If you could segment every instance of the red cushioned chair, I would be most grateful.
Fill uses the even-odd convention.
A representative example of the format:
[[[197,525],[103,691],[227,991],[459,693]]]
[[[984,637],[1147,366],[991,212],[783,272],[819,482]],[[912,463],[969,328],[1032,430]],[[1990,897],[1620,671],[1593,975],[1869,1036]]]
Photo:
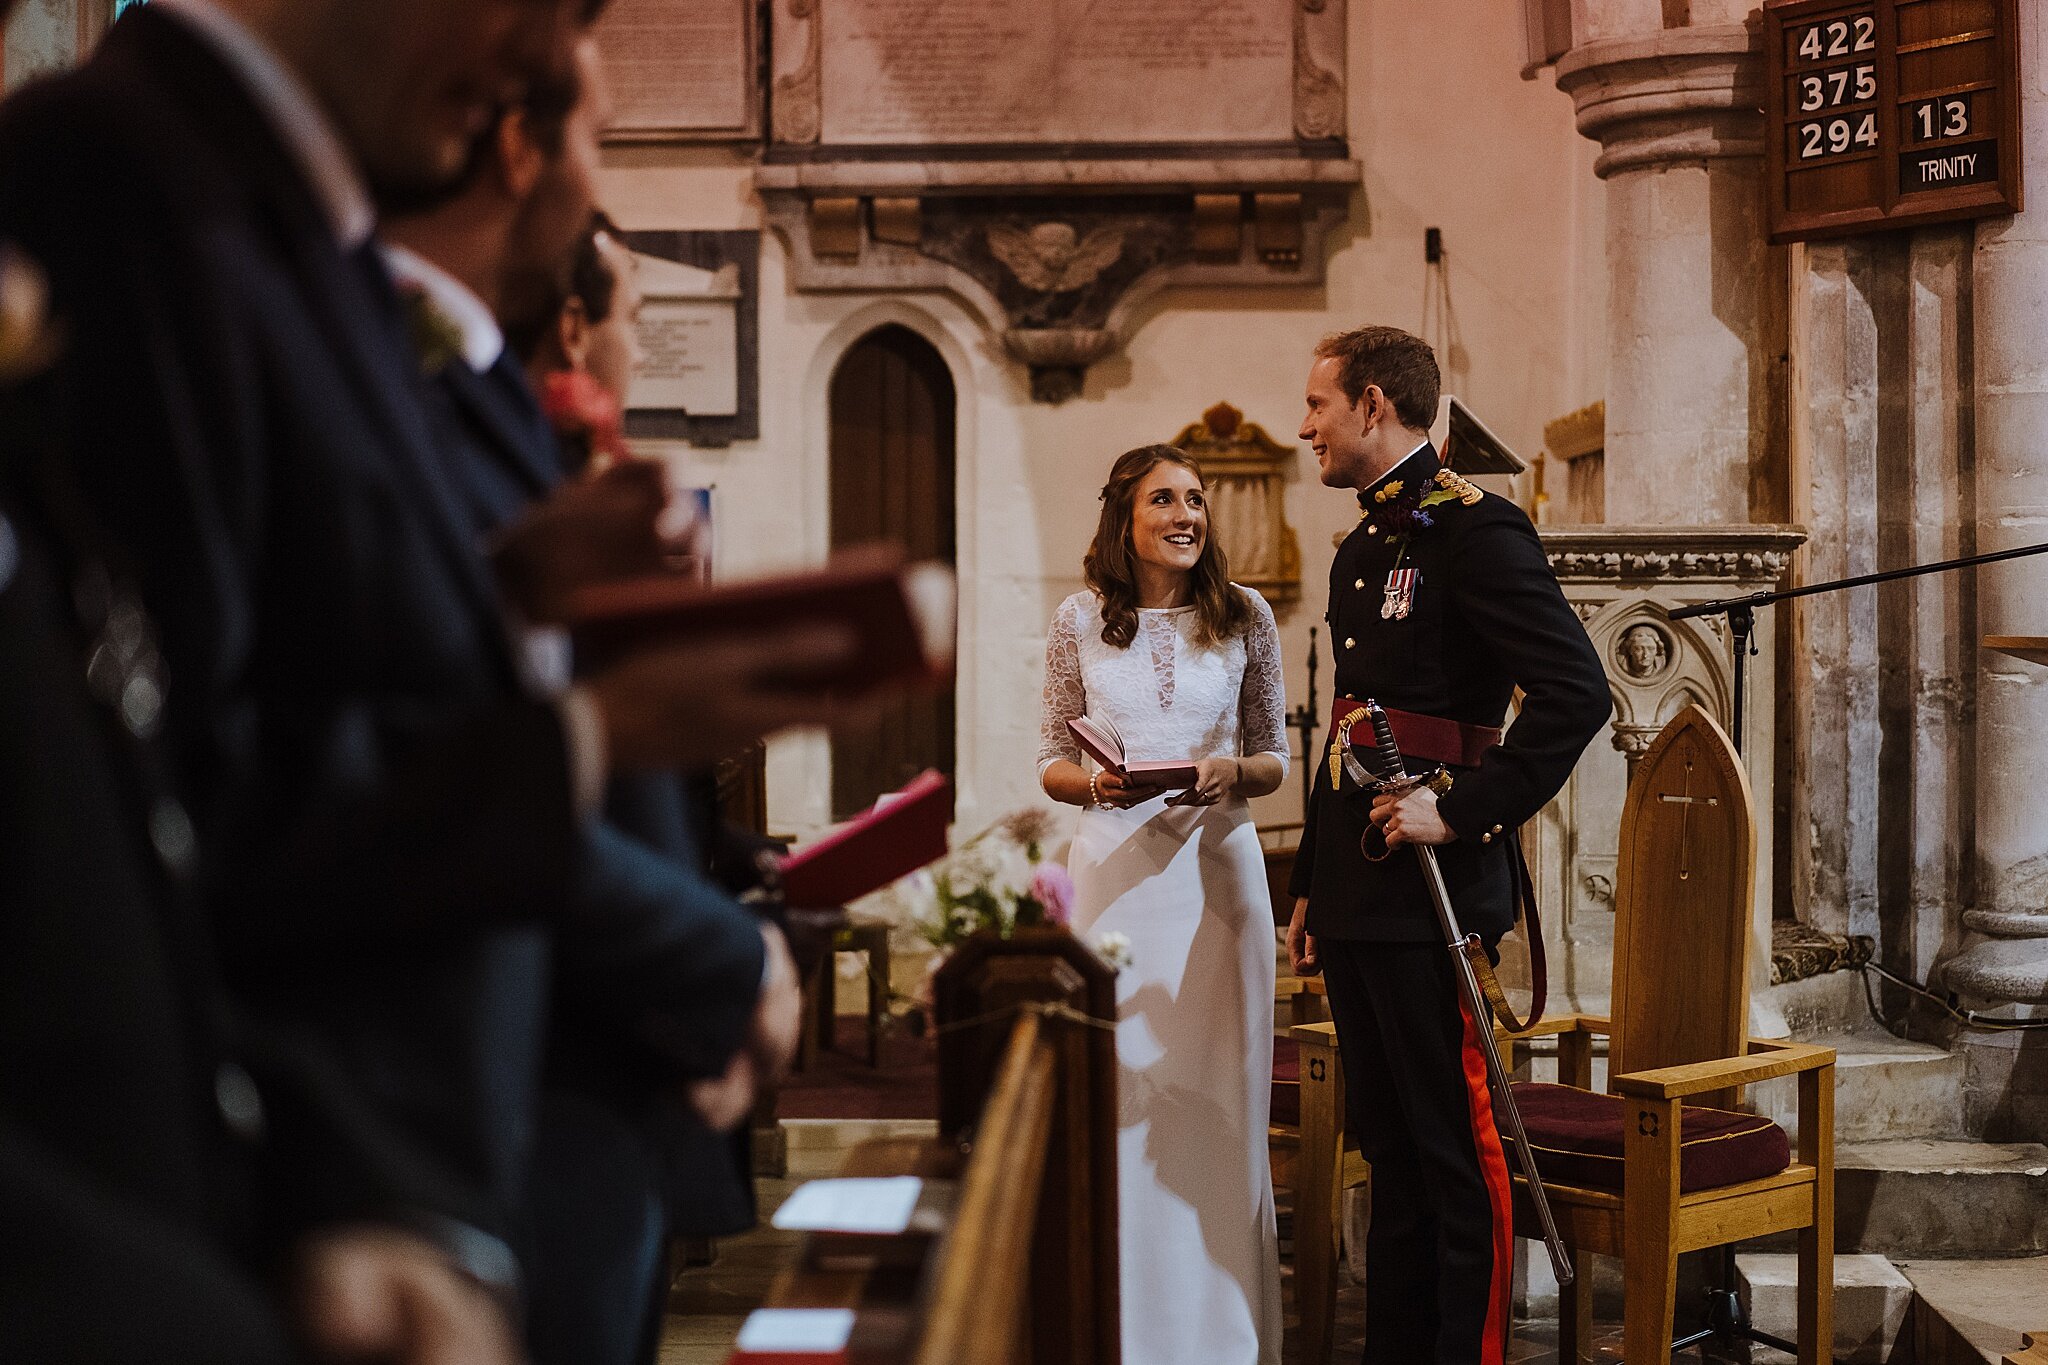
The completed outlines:
[[[1798,1236],[1798,1332],[1800,1365],[1826,1363],[1832,1340],[1833,1050],[1747,1036],[1755,835],[1752,797],[1739,759],[1715,720],[1695,704],[1668,724],[1637,766],[1624,808],[1616,886],[1611,1020],[1578,1015],[1543,1020],[1527,1035],[1559,1038],[1559,1085],[1517,1085],[1516,1092],[1540,1176],[1576,1268],[1576,1284],[1560,1292],[1559,1361],[1575,1365],[1590,1345],[1591,1254],[1620,1256],[1624,1271],[1624,1356],[1633,1365],[1670,1362],[1677,1254],[1791,1230]],[[1327,1208],[1344,1149],[1342,1076],[1331,1025],[1298,1025],[1302,1119],[1296,1234],[1297,1258],[1334,1256],[1336,1225],[1305,1226],[1310,1211]],[[1739,1110],[1742,1086],[1790,1074],[1798,1075],[1798,1151],[1775,1123]],[[1327,1363],[1333,1293],[1312,1300],[1298,1287],[1305,1365]],[[1516,1174],[1516,1233],[1539,1236],[1523,1175]],[[1592,1090],[1593,1038],[1611,1042],[1608,1092]]]

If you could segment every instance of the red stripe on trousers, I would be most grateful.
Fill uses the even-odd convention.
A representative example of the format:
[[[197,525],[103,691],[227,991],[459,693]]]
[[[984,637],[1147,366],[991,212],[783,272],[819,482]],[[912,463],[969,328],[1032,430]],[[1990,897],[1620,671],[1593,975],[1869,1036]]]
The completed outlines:
[[[1492,1206],[1493,1264],[1485,1332],[1479,1356],[1480,1365],[1504,1365],[1504,1350],[1512,1271],[1512,1222],[1511,1183],[1493,1114],[1486,1064],[1471,1016],[1461,991],[1459,998],[1463,1040],[1461,1053],[1476,1152]]]

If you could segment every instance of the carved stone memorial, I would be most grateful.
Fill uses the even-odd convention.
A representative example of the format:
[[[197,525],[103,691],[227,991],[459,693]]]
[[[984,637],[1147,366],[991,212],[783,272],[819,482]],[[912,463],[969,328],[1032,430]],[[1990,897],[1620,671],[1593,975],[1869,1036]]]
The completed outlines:
[[[614,111],[605,138],[618,142],[744,140],[760,136],[754,0],[611,0],[596,32]]]
[[[1771,954],[1771,872],[1775,663],[1772,612],[1758,615],[1757,655],[1749,660],[1747,718],[1732,717],[1734,660],[1725,621],[1717,617],[1672,621],[1668,612],[1684,605],[1777,587],[1804,535],[1798,528],[1775,526],[1678,527],[1554,526],[1541,531],[1550,563],[1604,663],[1615,712],[1605,739],[1595,739],[1559,797],[1523,829],[1524,845],[1544,913],[1555,1011],[1606,1012],[1611,981],[1613,892],[1623,799],[1637,762],[1666,723],[1694,702],[1739,740],[1758,812],[1758,877],[1754,899],[1753,1007],[1762,1012],[1774,1008],[1766,987]]]
[[[1212,533],[1227,555],[1233,580],[1260,593],[1275,609],[1285,609],[1301,597],[1301,557],[1297,535],[1285,518],[1284,495],[1287,474],[1296,457],[1296,449],[1279,443],[1229,403],[1217,403],[1170,442],[1197,459],[1208,487]]]
[[[790,246],[792,282],[801,290],[949,289],[970,305],[1012,357],[1030,368],[1034,397],[1056,403],[1078,392],[1086,367],[1116,349],[1134,303],[1167,284],[1315,284],[1322,278],[1323,236],[1341,221],[1360,171],[1345,155],[1344,0],[1156,0],[1140,5],[1061,0],[1031,5],[988,0],[775,0],[772,27],[770,140],[756,178],[771,225]]]
[[[697,445],[718,446],[759,436],[758,291],[759,231],[653,231],[623,232],[624,243],[633,253],[642,303],[635,333],[643,356],[627,403],[626,430],[631,436],[688,440]]]

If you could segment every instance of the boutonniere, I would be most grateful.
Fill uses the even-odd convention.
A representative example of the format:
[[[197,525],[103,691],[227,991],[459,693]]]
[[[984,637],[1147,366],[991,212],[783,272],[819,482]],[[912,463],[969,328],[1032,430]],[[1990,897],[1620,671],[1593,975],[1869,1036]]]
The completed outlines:
[[[464,338],[460,327],[440,309],[425,289],[417,284],[400,284],[400,295],[405,309],[408,328],[423,374],[428,377],[436,376],[462,354]]]
[[[1362,512],[1361,519],[1367,522],[1367,532],[1397,549],[1395,564],[1397,571],[1404,560],[1409,543],[1417,532],[1432,528],[1436,521],[1430,510],[1452,502],[1470,506],[1484,496],[1483,491],[1447,467],[1439,469],[1433,478],[1410,490],[1399,480],[1390,481],[1374,492],[1372,498],[1375,506]]]
[[[584,466],[593,474],[632,456],[623,434],[623,416],[617,399],[585,370],[562,370],[549,373],[542,381],[540,398],[543,412],[558,437],[582,456]]]

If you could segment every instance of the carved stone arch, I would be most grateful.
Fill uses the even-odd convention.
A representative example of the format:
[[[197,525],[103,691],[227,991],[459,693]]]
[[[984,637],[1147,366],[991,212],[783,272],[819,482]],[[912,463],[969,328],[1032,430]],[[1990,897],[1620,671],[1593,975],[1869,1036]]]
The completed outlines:
[[[1664,724],[1682,708],[1684,700],[1695,701],[1711,714],[1725,718],[1730,702],[1730,677],[1724,649],[1692,621],[1671,621],[1667,606],[1645,592],[1624,592],[1603,606],[1587,623],[1589,635],[1602,660],[1615,702],[1614,745],[1628,758],[1631,772]]]
[[[955,559],[961,590],[956,608],[960,641],[978,640],[981,601],[975,590],[983,551],[977,534],[978,460],[980,394],[998,389],[1001,379],[982,344],[979,326],[955,300],[936,295],[923,298],[886,297],[844,301],[847,309],[814,345],[803,365],[794,400],[801,413],[801,497],[792,499],[802,523],[791,526],[790,560],[816,563],[829,552],[830,383],[850,351],[876,330],[894,324],[914,332],[936,350],[954,378],[956,392],[954,437],[956,526]],[[830,770],[832,749],[827,734],[803,731],[772,739],[768,757],[770,790],[793,793],[779,808],[788,826],[820,830],[831,822],[829,784],[817,782],[816,774]],[[979,818],[978,752],[966,728],[958,733],[955,818],[973,827]],[[954,694],[958,716],[975,715],[981,671],[979,654],[963,647],[956,662]]]

